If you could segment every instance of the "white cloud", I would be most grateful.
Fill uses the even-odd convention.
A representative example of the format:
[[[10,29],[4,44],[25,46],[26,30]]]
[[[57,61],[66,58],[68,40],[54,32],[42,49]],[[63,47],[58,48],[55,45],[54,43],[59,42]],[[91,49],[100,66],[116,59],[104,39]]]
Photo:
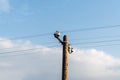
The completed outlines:
[[[3,48],[10,48],[14,46],[12,42],[10,41],[12,40],[4,39],[1,38],[0,41],[0,47]]]
[[[4,62],[0,62],[0,68],[7,67],[12,67],[12,64],[11,64],[7,62],[8,63]]]
[[[13,48],[12,50],[17,50],[33,48],[41,48],[37,50],[32,50],[24,52],[15,53],[3,54],[0,55],[1,59],[0,57],[0,80],[61,80],[61,66],[62,52],[60,48],[51,48],[40,45],[34,45],[28,41],[24,42],[13,42],[10,40],[6,40],[2,46],[4,47],[7,43],[11,44],[13,47],[17,45],[20,48]],[[99,51],[95,49],[86,50],[76,49],[76,52],[72,54],[69,55],[69,80],[109,80],[119,80],[120,78],[120,58],[117,58],[112,56],[108,54],[103,51]],[[22,54],[24,55],[19,55]],[[5,66],[7,67],[2,67]],[[9,50],[11,51],[11,49]],[[7,51],[9,51],[8,49]]]
[[[10,12],[10,7],[9,0],[0,0],[0,10],[3,12],[8,12],[6,13]]]
[[[72,62],[76,63],[73,67],[72,65],[72,69],[74,68],[77,73],[82,75],[83,76],[87,76],[93,80],[95,79],[93,78],[99,78],[95,80],[98,80],[100,78],[108,78],[108,80],[112,80],[108,77],[115,76],[113,77],[120,76],[120,69],[115,70],[117,67],[120,68],[120,59],[118,58],[112,57],[114,56],[109,55],[106,53],[102,51],[98,51],[94,49],[89,49],[91,50],[77,50],[77,53],[71,56],[72,60],[75,60]]]

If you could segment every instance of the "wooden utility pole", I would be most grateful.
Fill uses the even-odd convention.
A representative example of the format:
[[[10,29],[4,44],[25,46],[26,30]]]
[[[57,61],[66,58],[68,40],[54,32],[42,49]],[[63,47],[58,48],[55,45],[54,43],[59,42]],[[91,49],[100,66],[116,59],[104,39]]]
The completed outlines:
[[[68,80],[68,37],[65,35],[64,34],[63,41],[63,53],[62,66],[62,80]]]
[[[71,54],[73,51],[73,47],[72,49],[69,43],[68,45],[68,38],[65,34],[63,37],[63,41],[59,38],[60,34],[59,30],[58,32],[57,30],[55,34],[54,32],[54,37],[58,39],[58,40],[63,46],[63,53],[62,66],[62,80],[68,80],[68,52]]]

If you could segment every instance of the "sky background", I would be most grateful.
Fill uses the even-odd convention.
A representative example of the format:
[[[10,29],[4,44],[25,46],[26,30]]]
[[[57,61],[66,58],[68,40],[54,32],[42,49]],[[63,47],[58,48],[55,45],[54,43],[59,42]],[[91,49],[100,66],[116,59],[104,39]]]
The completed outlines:
[[[32,48],[41,48],[37,50],[22,52],[17,53],[13,52],[9,54],[1,54],[0,65],[0,80],[51,80],[61,80],[61,52],[62,54],[61,47],[62,47],[54,37],[53,34],[57,30],[66,32],[61,33],[60,37],[62,40],[62,36],[66,34],[69,38],[69,43],[75,48],[75,52],[71,55],[69,55],[70,66],[69,69],[69,79],[72,80],[81,80],[79,79],[86,80],[120,80],[120,56],[119,51],[120,43],[120,27],[115,27],[103,29],[91,30],[80,31],[72,32],[75,30],[91,28],[100,27],[107,27],[111,26],[120,25],[119,21],[120,21],[120,10],[119,0],[0,0],[0,39],[4,40],[0,42],[1,53],[12,51],[27,49]],[[39,35],[37,34],[41,34],[41,36],[32,38],[26,38],[24,39],[20,38],[16,40],[12,40],[15,38],[26,36]],[[97,43],[90,43],[88,42],[106,41],[106,40],[111,42]],[[53,69],[49,69],[53,67],[53,66],[57,66]],[[109,46],[100,46],[102,45],[111,45]],[[4,49],[2,48],[12,48],[10,49]],[[42,35],[47,33],[49,35]],[[79,43],[76,46],[75,43]],[[118,45],[112,45],[116,43]],[[26,54],[28,55],[20,55],[22,54]],[[34,54],[29,54],[30,53],[36,53]],[[110,41],[115,40],[117,41]],[[48,47],[53,46],[55,47]]]

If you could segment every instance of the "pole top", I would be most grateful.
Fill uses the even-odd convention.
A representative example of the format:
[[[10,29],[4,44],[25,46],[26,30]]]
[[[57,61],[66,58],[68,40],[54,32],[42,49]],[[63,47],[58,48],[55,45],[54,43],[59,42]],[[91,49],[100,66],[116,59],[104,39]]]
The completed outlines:
[[[68,42],[68,38],[67,35],[64,35],[63,38],[63,42]]]

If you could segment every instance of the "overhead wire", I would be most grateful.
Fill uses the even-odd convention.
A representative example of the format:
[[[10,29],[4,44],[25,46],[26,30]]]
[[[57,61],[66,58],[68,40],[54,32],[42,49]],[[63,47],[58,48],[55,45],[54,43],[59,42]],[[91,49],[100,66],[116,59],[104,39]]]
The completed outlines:
[[[120,44],[104,44],[102,45],[92,45],[82,46],[79,47],[83,48],[88,48],[93,47],[91,48],[95,47],[93,48],[98,47],[107,47],[116,46],[120,46]]]
[[[34,50],[43,49],[45,47],[40,48],[39,46],[38,48],[34,48],[24,49],[19,50],[9,51],[1,52],[0,54],[6,54],[13,53],[24,52]],[[58,45],[55,45],[51,46],[47,46],[47,48],[52,48],[57,46]]]
[[[109,26],[95,27],[88,28],[76,29],[72,30],[60,31],[63,33],[73,32],[84,31],[92,30],[105,29],[112,28],[116,28],[120,27],[120,25],[111,25],[113,26]],[[43,34],[30,35],[26,36],[16,37],[8,38],[11,40],[23,39],[30,38],[34,38],[43,36],[47,36],[52,34],[54,33],[41,33]],[[113,40],[105,40],[92,42],[88,42],[78,43],[73,43],[71,44],[76,45],[83,44],[81,45],[85,44],[83,45],[87,44],[96,43],[108,42],[119,41],[120,39],[115,40],[117,39]],[[51,44],[56,42],[49,42],[46,44],[50,43]],[[13,49],[11,48],[3,48],[6,49]],[[6,41],[4,40],[0,40],[1,41]],[[1,48],[0,50],[2,50]],[[75,40],[75,39],[74,38],[74,40]],[[24,51],[24,50],[23,49],[23,51]],[[26,50],[25,49],[25,51],[26,51]]]
[[[102,36],[92,37],[80,38],[73,38],[69,40],[73,42],[74,41],[79,41],[77,40],[82,41],[90,40],[103,39],[116,38],[120,38],[120,35],[113,35],[115,36],[111,35],[113,36],[109,35],[110,36]]]
[[[19,48],[24,47],[28,47],[26,46],[12,46],[14,47],[4,48],[0,48],[0,50],[6,50]],[[48,47],[48,43],[51,47],[50,43],[51,44],[56,43],[58,42],[50,41],[52,42],[49,41],[47,42],[41,43],[38,45],[47,45]]]
[[[19,52],[33,51],[33,50],[43,49],[43,48],[29,48],[30,49],[14,50],[14,51],[2,52],[0,54],[19,53]],[[113,45],[120,45],[120,44],[106,44],[106,45],[97,45],[97,46],[83,46],[83,47],[100,47],[100,46],[113,46]],[[109,41],[98,41],[98,42],[93,42],[93,43],[101,43],[101,42],[112,42],[112,41],[118,41],[118,40],[109,40]],[[48,46],[48,48],[51,48],[51,47],[56,47],[57,45],[54,45],[54,46]],[[72,44],[72,45],[80,45],[80,44]],[[22,53],[23,55],[24,53]],[[18,54],[19,56],[20,54]],[[17,55],[17,54],[14,54]],[[10,54],[10,55],[12,55]],[[90,43],[90,42],[89,43]],[[26,54],[26,53],[25,53]]]
[[[76,32],[83,31],[88,31],[95,30],[104,29],[115,28],[119,28],[120,26],[120,25],[110,25],[112,26],[107,26],[95,27],[85,28],[79,29],[69,30],[61,31],[61,33]]]
[[[104,40],[91,42],[83,42],[71,43],[74,45],[84,45],[89,44],[98,43],[111,42],[116,41],[120,41],[120,39],[113,39],[111,40]]]
[[[79,43],[72,43],[72,45],[82,45],[95,43],[100,43],[107,42],[120,41],[120,39],[114,39],[112,40],[105,40],[93,42],[89,42]],[[20,52],[32,50],[40,49],[42,48],[30,48],[32,49],[27,49],[14,51],[4,52],[0,53],[0,54],[11,53]],[[54,46],[50,46],[48,47],[53,47],[57,45],[52,45]],[[115,44],[114,43],[114,45],[115,45]]]
[[[76,40],[80,40],[81,41],[81,39],[74,39],[70,40],[72,42],[69,42],[73,45],[86,45],[90,44],[99,43],[111,42],[120,41],[120,39],[113,39],[105,40],[93,41],[89,42],[91,41],[87,42],[89,41],[85,42],[77,42]],[[12,49],[21,48],[23,46],[13,46],[15,47],[7,48],[0,48],[0,50],[5,50]],[[56,43],[58,43],[53,41],[49,41],[47,42],[41,43],[38,45],[46,45]],[[73,40],[75,40],[76,42],[74,44]]]
[[[39,49],[43,49],[44,47],[41,48],[29,48],[30,49],[14,50],[15,51],[1,52],[0,54],[8,54],[12,56],[11,54],[13,54],[14,55],[13,53],[19,53],[19,52],[27,52],[27,51],[39,50]],[[113,46],[113,45],[120,45],[120,44],[106,44],[106,45],[97,45],[97,46],[85,46],[81,48],[86,48],[87,47]],[[17,55],[24,55],[24,54],[27,54],[27,53],[20,53],[20,54],[15,54],[16,57]],[[56,47],[57,45],[54,45],[54,46],[49,46],[47,48],[53,48],[53,47]],[[10,54],[10,53],[12,53]],[[74,44],[75,45],[75,44]],[[29,53],[28,53],[29,54]],[[0,55],[1,56],[1,55]]]
[[[33,51],[33,50],[43,49],[43,48],[31,48],[31,49],[25,49],[25,50],[16,50],[16,51],[1,52],[0,54],[8,54],[12,56],[12,54],[14,55],[17,56],[17,55],[24,55],[27,54],[27,53],[13,54],[13,53],[19,53],[19,52],[27,52],[27,51]],[[106,44],[106,45],[97,45],[97,46],[85,46],[81,48],[86,48],[86,47],[101,47],[102,46],[103,47],[103,46],[113,46],[113,45],[120,45],[120,44]],[[10,54],[11,52],[12,54]],[[0,55],[0,56],[2,56]],[[28,53],[29,54],[29,53]],[[32,53],[33,54],[33,53]],[[3,56],[3,55],[2,55]]]
[[[84,28],[78,29],[66,30],[60,32],[62,33],[74,32],[83,31],[96,30],[103,29],[116,28],[120,27],[120,25],[110,25],[112,26],[106,26],[96,27]],[[44,33],[32,35],[22,36],[18,37],[14,37],[8,38],[11,40],[23,39],[30,38],[34,38],[38,37],[47,36],[52,34],[54,33],[50,32],[48,33]],[[0,40],[1,41],[6,41],[4,40]]]
[[[30,35],[17,37],[12,37],[8,39],[12,40],[23,39],[29,38],[33,38],[45,36],[51,35],[53,33],[42,33],[42,34]],[[5,40],[0,40],[0,41],[4,41]]]

